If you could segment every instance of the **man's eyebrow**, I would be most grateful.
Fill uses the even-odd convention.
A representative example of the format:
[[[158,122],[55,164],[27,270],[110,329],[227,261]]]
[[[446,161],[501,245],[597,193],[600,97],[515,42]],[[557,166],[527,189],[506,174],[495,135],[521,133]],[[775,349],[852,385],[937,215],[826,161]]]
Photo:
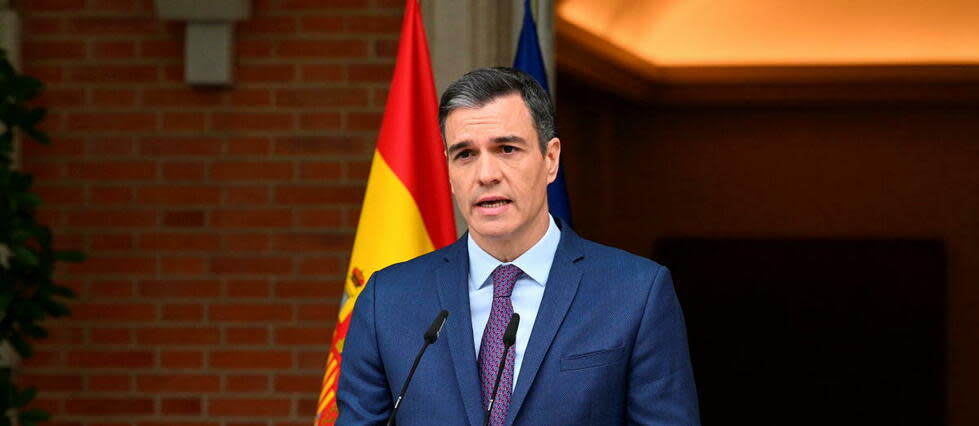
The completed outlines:
[[[493,138],[493,142],[498,144],[507,143],[523,143],[527,142],[521,137],[516,135],[507,135],[509,136],[504,136]]]
[[[469,141],[463,141],[452,144],[447,150],[447,154],[451,154],[462,149],[469,147],[472,143]]]

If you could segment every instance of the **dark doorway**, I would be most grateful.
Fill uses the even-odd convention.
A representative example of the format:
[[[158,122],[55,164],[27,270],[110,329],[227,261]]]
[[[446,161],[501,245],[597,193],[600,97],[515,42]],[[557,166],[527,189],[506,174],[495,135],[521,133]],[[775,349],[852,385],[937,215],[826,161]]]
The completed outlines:
[[[945,336],[946,264],[942,242],[930,240],[790,240],[674,238],[657,241],[654,258],[671,268],[687,322],[691,352],[700,398],[702,418],[704,425],[750,424],[755,425],[937,425],[945,423]]]

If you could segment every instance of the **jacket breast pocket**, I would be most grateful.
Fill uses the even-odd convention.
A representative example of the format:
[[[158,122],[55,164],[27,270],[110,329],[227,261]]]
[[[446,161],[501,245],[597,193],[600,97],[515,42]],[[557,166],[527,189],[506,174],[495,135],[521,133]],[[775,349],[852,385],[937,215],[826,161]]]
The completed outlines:
[[[560,359],[560,368],[562,371],[583,369],[603,366],[619,362],[622,358],[625,352],[625,347],[621,346],[616,348],[566,356]]]

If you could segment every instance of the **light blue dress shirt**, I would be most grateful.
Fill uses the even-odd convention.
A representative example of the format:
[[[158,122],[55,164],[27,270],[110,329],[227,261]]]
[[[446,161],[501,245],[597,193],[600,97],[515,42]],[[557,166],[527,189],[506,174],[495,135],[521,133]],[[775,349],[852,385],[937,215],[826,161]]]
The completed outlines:
[[[553,218],[549,216],[549,225],[545,234],[538,242],[519,257],[510,262],[520,268],[523,272],[515,283],[511,298],[514,311],[521,316],[514,346],[516,352],[515,357],[513,387],[516,385],[523,359],[542,299],[545,287],[559,242],[561,233]],[[504,264],[478,246],[469,233],[468,239],[469,271],[469,296],[475,351],[478,357],[484,330],[490,315],[493,296],[493,288],[491,274],[499,265]]]

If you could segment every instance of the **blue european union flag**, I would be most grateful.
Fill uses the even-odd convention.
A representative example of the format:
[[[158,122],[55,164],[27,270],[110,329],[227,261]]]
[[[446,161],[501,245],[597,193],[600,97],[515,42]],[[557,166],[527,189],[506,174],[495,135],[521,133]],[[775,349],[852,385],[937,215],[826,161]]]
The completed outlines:
[[[530,6],[530,0],[525,0],[524,11],[524,16],[513,67],[517,69],[526,72],[535,78],[545,90],[549,91],[546,70],[539,44],[536,26]],[[564,178],[563,161],[559,168],[556,179],[548,187],[548,201],[550,213],[564,220],[568,225],[572,225],[571,209]]]

